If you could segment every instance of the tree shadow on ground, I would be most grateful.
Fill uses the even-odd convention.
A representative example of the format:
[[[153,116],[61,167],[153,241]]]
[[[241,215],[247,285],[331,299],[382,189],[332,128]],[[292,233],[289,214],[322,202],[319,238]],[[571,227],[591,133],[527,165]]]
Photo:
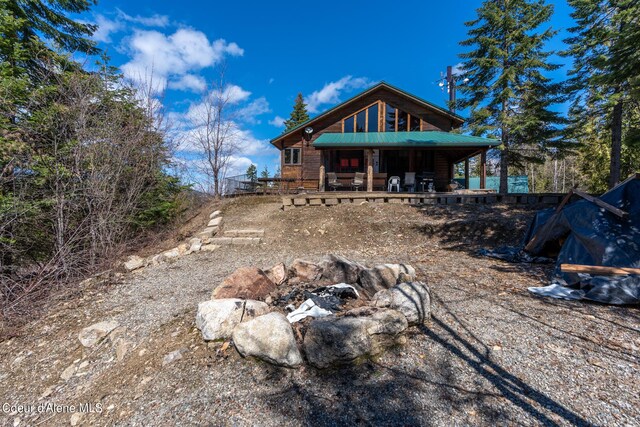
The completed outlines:
[[[502,245],[516,245],[520,242],[537,210],[532,207],[515,207],[504,205],[449,205],[445,206],[436,206],[422,207],[417,210],[424,222],[412,225],[415,231],[428,237],[437,238],[447,249],[466,252],[474,255],[478,249],[485,247],[496,247]]]
[[[490,348],[451,311],[441,299],[436,298],[445,312],[445,316],[434,316],[428,326],[409,329],[409,348],[394,348],[389,356],[358,365],[320,371],[309,368],[283,382],[279,392],[261,396],[269,407],[301,425],[327,426],[350,425],[475,425],[518,424],[523,422],[544,425],[572,424],[577,425],[591,425],[587,420],[567,406],[532,386],[492,358]],[[418,363],[408,363],[406,354],[424,351],[432,350]],[[471,376],[461,373],[471,371]]]
[[[414,379],[406,376],[394,375],[382,377],[383,371],[370,361],[357,365],[320,371],[312,368],[306,368],[304,373],[298,378],[293,378],[280,391],[261,396],[265,402],[275,411],[280,413],[294,424],[317,426],[367,425],[405,425],[409,426],[430,425],[423,416],[420,404],[409,391],[416,387]]]

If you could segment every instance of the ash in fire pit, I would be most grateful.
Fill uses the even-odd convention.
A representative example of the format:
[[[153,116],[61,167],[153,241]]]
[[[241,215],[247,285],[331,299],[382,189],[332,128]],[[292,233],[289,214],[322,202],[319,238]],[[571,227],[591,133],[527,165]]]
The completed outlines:
[[[297,367],[306,361],[317,368],[324,368],[357,360],[379,354],[389,347],[406,342],[404,331],[411,326],[425,323],[430,317],[430,293],[425,283],[415,281],[415,270],[408,264],[382,264],[370,268],[336,255],[328,255],[318,264],[296,259],[288,269],[283,263],[263,271],[256,268],[241,268],[228,277],[213,291],[212,300],[200,303],[195,321],[205,340],[231,338],[238,352],[245,357],[252,356],[280,366]]]

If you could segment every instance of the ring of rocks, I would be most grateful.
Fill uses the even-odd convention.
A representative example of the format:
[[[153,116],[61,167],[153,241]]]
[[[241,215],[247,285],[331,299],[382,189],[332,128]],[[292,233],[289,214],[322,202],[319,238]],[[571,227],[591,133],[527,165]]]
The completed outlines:
[[[235,271],[213,290],[211,300],[199,303],[195,323],[205,341],[226,341],[230,339],[242,357],[254,357],[275,365],[296,369],[305,363],[318,368],[324,368],[357,362],[381,354],[388,348],[406,343],[406,332],[409,327],[424,324],[431,316],[431,301],[429,287],[423,282],[416,281],[415,268],[406,264],[384,264],[368,267],[336,255],[328,255],[317,264],[297,259],[288,267],[281,263],[263,271],[255,267],[244,267]]]

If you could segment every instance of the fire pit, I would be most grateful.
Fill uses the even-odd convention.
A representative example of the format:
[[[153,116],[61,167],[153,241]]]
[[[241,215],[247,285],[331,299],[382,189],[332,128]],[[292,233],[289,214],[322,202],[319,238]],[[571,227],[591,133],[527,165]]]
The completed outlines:
[[[238,269],[214,289],[211,300],[200,303],[195,321],[205,340],[232,340],[239,353],[245,357],[255,357],[273,364],[293,368],[301,366],[305,361],[318,369],[354,362],[380,354],[390,347],[407,342],[404,333],[408,327],[425,323],[430,317],[430,294],[426,283],[416,281],[414,268],[405,264],[384,264],[368,267],[337,255],[328,255],[317,264],[302,260],[295,260],[288,268],[282,263],[265,270],[250,267]]]

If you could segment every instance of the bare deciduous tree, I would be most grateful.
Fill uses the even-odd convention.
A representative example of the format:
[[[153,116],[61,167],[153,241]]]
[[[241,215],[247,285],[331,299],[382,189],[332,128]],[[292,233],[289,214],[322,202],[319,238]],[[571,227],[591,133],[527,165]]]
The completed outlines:
[[[202,156],[202,166],[200,170],[213,185],[212,193],[215,197],[219,197],[223,194],[222,183],[232,159],[239,151],[240,145],[238,128],[234,120],[236,115],[235,104],[237,95],[235,87],[226,85],[223,69],[217,78],[207,89],[199,103],[191,108],[189,117],[194,128],[191,137],[192,143],[199,149]]]

